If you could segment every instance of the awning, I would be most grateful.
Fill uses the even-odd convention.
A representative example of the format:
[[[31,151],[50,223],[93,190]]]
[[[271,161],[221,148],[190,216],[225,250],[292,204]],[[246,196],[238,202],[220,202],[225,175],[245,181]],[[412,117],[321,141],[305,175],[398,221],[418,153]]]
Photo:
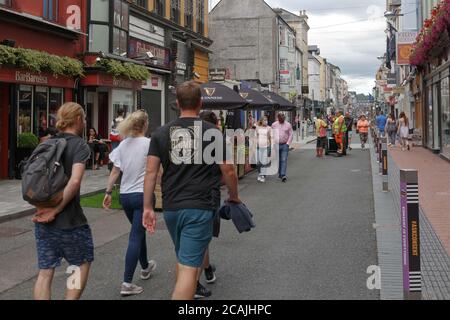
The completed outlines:
[[[247,110],[261,110],[268,111],[273,110],[276,105],[275,103],[264,96],[264,95],[257,91],[252,89],[241,89],[239,93],[241,97],[245,99],[248,103],[246,107],[244,108]]]
[[[221,110],[236,109],[241,108],[247,105],[247,101],[242,98],[238,93],[231,89],[225,86],[218,83],[210,82],[209,83],[201,84],[201,89],[203,109]]]
[[[276,105],[275,110],[280,111],[292,111],[296,110],[297,107],[286,99],[275,93],[267,91],[262,92],[262,94]]]

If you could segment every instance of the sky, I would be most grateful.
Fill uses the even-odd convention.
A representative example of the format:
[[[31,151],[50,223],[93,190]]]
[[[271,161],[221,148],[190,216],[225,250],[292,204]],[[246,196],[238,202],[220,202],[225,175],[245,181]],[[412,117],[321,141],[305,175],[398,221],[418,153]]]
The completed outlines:
[[[386,0],[304,0],[265,0],[272,8],[280,7],[297,14],[301,10],[306,10],[309,18],[308,23],[311,29],[308,34],[308,45],[318,45],[322,56],[335,65],[339,66],[342,72],[342,77],[349,83],[349,91],[367,94],[373,91],[375,74],[381,62],[376,58],[385,53],[386,36],[384,32],[386,28],[386,21],[383,16],[385,9]],[[210,0],[210,9],[217,4],[220,0]]]

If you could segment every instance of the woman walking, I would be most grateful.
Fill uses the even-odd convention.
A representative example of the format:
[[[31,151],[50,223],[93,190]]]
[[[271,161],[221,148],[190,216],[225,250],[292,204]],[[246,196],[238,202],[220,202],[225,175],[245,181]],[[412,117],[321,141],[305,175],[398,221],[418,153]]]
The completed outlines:
[[[389,146],[395,146],[396,142],[397,133],[398,129],[397,120],[396,122],[395,117],[393,114],[389,114],[388,117],[386,127],[386,134],[388,135],[389,139],[388,147]]]
[[[258,161],[258,171],[259,173],[258,177],[258,181],[264,183],[267,173],[267,169],[269,165],[269,159],[268,155],[272,140],[271,138],[272,134],[272,128],[268,124],[268,120],[264,117],[258,121],[258,125],[256,128],[257,151]]]
[[[140,276],[143,281],[149,279],[156,266],[155,260],[147,260],[146,231],[142,224],[143,206],[143,186],[150,140],[144,136],[148,128],[148,116],[142,109],[133,113],[120,123],[118,127],[121,136],[125,138],[110,155],[110,159],[114,166],[111,172],[106,190],[106,194],[103,203],[104,209],[109,209],[111,205],[113,187],[121,172],[123,173],[120,186],[120,199],[127,218],[131,224],[128,247],[126,253],[124,279],[120,291],[121,295],[126,296],[143,293],[143,288],[132,283],[134,274],[138,261],[139,261],[142,268]]]
[[[408,139],[409,137],[409,120],[404,112],[401,112],[399,118],[398,134],[399,134],[401,140],[402,150],[403,151],[404,151],[406,147],[409,152],[410,148],[410,147]]]

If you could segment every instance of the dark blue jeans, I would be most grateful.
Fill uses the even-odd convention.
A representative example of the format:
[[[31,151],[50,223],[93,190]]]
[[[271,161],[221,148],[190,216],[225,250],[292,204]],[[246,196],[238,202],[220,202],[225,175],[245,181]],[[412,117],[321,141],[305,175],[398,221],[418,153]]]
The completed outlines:
[[[142,268],[144,269],[148,268],[148,264],[146,240],[146,231],[142,224],[143,210],[143,193],[133,193],[129,194],[120,194],[121,203],[127,217],[131,224],[131,229],[129,237],[129,242],[126,254],[124,278],[124,282],[132,283],[134,274],[138,261],[140,262]]]
[[[289,145],[285,144],[280,144],[279,147],[279,177],[281,178],[285,176],[286,176],[287,166],[287,162],[289,150]]]

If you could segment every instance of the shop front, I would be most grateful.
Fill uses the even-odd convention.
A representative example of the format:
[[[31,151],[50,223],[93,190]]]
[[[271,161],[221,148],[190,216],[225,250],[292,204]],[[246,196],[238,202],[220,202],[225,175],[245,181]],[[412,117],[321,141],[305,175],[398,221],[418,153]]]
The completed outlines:
[[[0,159],[1,165],[0,178],[11,178],[18,175],[17,164],[28,155],[29,150],[33,148],[30,142],[35,141],[45,135],[47,129],[56,127],[56,114],[59,107],[64,101],[72,101],[75,82],[73,78],[60,76],[56,77],[50,74],[42,73],[34,73],[23,70],[10,68],[0,68],[0,122],[1,126],[0,151]]]
[[[429,73],[425,78],[425,100],[426,110],[425,115],[426,137],[426,146],[433,151],[450,160],[450,109],[449,94],[450,72],[450,61],[448,61],[434,68],[433,72]]]
[[[117,117],[119,110],[124,110],[125,116],[136,109],[137,94],[141,89],[142,85],[141,81],[130,80],[125,78],[118,78],[110,75],[99,73],[85,75],[87,76],[80,82],[83,89],[83,98],[87,119],[87,129],[94,128],[102,138],[107,139],[111,130],[113,120]]]
[[[137,104],[148,113],[149,117],[149,129],[146,135],[151,135],[152,131],[153,132],[163,124],[165,123],[165,114],[164,110],[165,102],[165,77],[161,75],[155,74],[151,74],[150,78],[148,79],[142,87],[142,91],[139,93],[140,100]]]

